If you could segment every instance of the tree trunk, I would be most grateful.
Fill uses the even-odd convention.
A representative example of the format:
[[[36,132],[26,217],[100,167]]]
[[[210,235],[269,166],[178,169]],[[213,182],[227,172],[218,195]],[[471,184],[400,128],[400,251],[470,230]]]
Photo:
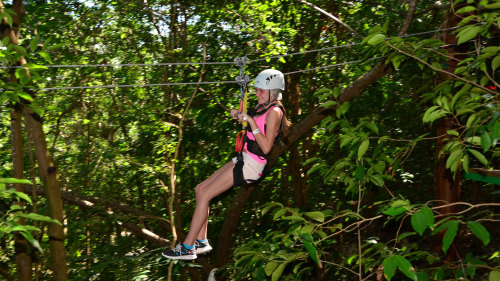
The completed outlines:
[[[446,158],[440,153],[446,143],[446,139],[450,138],[446,131],[457,129],[457,125],[454,120],[449,118],[437,122],[437,135],[438,137],[436,146],[437,154],[437,163],[435,175],[435,194],[439,204],[448,204],[460,201],[461,183],[461,165],[457,170],[455,179],[450,171],[446,167]],[[456,46],[457,40],[456,36],[450,30],[443,33],[443,41],[445,45],[449,45],[448,52],[448,58],[446,71],[453,74],[459,62],[464,59],[467,48],[467,44],[463,44]],[[454,11],[467,4],[463,3],[451,9],[448,12],[444,28],[451,28],[457,26],[462,17],[457,15]],[[433,251],[437,252],[441,252],[442,239],[442,235],[437,235],[434,242]],[[448,207],[441,209],[442,214],[449,214],[456,211],[456,207]],[[441,82],[452,79],[447,75],[442,74],[440,78]],[[454,259],[451,251],[446,259]]]
[[[49,216],[63,223],[63,214],[62,203],[56,170],[53,164],[50,160],[45,137],[39,117],[28,107],[25,106],[21,109],[25,117],[26,127],[30,129],[35,148],[35,152],[39,166],[40,176],[45,183],[46,192],[48,201]],[[67,274],[66,255],[64,247],[64,233],[62,225],[51,223],[49,227],[50,252],[52,260],[53,280],[67,280]],[[24,4],[22,0],[13,0],[12,10],[17,14],[13,18],[13,24],[11,29],[2,19],[1,23],[3,32],[2,38],[8,36],[10,40],[9,44],[18,44],[19,34],[21,24],[22,16],[24,12]],[[21,58],[18,65],[22,65],[26,63],[25,59]],[[0,0],[0,10],[4,9],[3,2]]]
[[[23,141],[21,121],[21,114],[19,105],[14,105],[14,109],[11,113],[12,139],[13,167],[13,177],[20,179],[24,178],[24,164]],[[31,257],[28,252],[29,243],[25,238],[18,234],[14,236],[15,243],[16,261],[18,280],[32,280],[32,262]],[[2,38],[9,37],[9,44],[17,45],[19,39],[20,27],[22,20],[22,16],[24,12],[24,2],[17,0],[13,2],[12,9],[16,14],[12,17],[12,28],[2,19],[0,19],[0,29],[3,30]],[[24,186],[21,184],[15,184],[16,191],[24,192]],[[17,80],[12,69],[10,76],[10,81],[15,83]],[[0,0],[0,12],[4,12],[4,6],[3,1]],[[25,63],[24,57],[18,63],[19,65]],[[19,222],[23,226],[25,223],[24,219]]]
[[[23,142],[21,119],[21,114],[18,106],[16,105],[14,109],[11,113],[12,141],[13,171],[13,178],[24,179],[24,163]],[[18,280],[23,281],[28,281],[32,280],[32,260],[29,254],[29,242],[21,235],[16,233],[15,238],[16,264],[18,276]],[[23,184],[15,184],[15,189],[20,192],[25,192]],[[21,219],[18,224],[25,225],[25,220]],[[23,205],[22,201],[17,204]]]
[[[63,225],[64,221],[63,207],[57,170],[54,164],[50,159],[45,136],[39,116],[33,112],[30,108],[24,106],[23,111],[27,127],[31,133],[34,144],[35,154],[37,159],[40,177],[44,183],[44,191],[47,199],[48,209],[48,213],[51,218],[58,220],[61,224],[51,223],[48,226],[48,230],[50,246],[51,267],[53,271],[53,279],[57,281],[68,279],[67,272],[66,253],[64,245],[65,238]]]

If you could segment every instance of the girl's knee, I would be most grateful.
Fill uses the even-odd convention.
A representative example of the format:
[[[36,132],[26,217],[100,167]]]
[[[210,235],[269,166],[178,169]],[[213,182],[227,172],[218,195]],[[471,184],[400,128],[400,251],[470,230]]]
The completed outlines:
[[[200,184],[198,184],[195,188],[195,192],[197,199],[199,195],[203,193],[204,187],[206,185]]]

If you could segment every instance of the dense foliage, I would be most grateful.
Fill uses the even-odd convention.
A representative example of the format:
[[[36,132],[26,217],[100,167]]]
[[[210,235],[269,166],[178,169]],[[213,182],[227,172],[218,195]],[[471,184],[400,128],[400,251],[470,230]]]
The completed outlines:
[[[28,63],[22,68],[2,68],[0,86],[0,273],[7,279],[17,274],[13,233],[21,233],[32,245],[34,276],[43,280],[50,279],[47,224],[55,222],[47,216],[48,201],[40,193],[41,177],[35,174],[32,147],[37,140],[25,133],[25,177],[31,181],[12,179],[11,113],[19,104],[30,108],[41,117],[51,157],[57,165],[64,203],[67,260],[70,280],[202,280],[217,266],[217,279],[236,280],[500,280],[499,185],[467,179],[478,168],[499,171],[500,114],[498,72],[500,64],[500,2],[493,0],[458,0],[446,5],[431,1],[314,1],[328,16],[303,1],[149,1],[36,1],[26,1],[18,46],[5,37],[0,48],[1,66],[13,66],[23,57]],[[252,77],[265,68],[278,68],[286,74],[287,90],[283,99],[297,140],[289,144],[284,136],[276,142],[288,148],[268,170],[267,177],[251,189],[239,188],[221,195],[211,202],[209,238],[216,250],[195,262],[171,262],[161,257],[161,251],[184,238],[195,206],[194,187],[231,158],[238,126],[229,116],[228,110],[239,105],[239,86],[233,81],[239,72],[233,58],[248,56],[245,73]],[[443,203],[435,196],[438,160],[443,158],[451,179],[461,183],[460,201]],[[350,94],[350,88],[385,62],[385,73],[358,94]],[[231,212],[237,208],[235,202],[243,202],[244,208],[231,229]],[[12,24],[12,9],[2,9],[3,24]],[[303,121],[319,112],[320,118],[312,129]],[[30,196],[10,188],[13,183],[24,183]],[[231,241],[229,257],[224,257],[222,241]],[[445,21],[458,17],[457,24],[445,29]],[[454,124],[440,135],[443,120]],[[26,226],[18,221],[27,217]]]

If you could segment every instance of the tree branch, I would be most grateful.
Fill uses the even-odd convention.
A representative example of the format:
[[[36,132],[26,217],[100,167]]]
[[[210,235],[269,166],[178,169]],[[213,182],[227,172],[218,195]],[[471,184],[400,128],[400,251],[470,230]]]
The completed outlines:
[[[402,36],[406,34],[407,33],[415,15],[416,8],[418,1],[419,0],[410,0],[408,12],[404,22],[403,26],[398,35],[398,36]]]
[[[148,213],[142,210],[136,209],[119,202],[106,200],[105,204],[101,204],[104,200],[98,197],[95,197],[80,195],[70,191],[61,191],[61,195],[63,200],[84,210],[91,211],[95,211],[101,209],[106,209],[99,212],[106,216],[113,217],[116,211],[121,211],[121,212],[133,215],[141,220],[147,219],[157,221],[160,227],[168,231],[170,230],[170,224],[164,219]],[[169,240],[163,238],[151,231],[139,226],[139,225],[129,222],[123,222],[122,225],[134,235],[142,238],[152,243],[161,247],[165,247],[171,244]],[[31,192],[33,186],[25,185],[26,192]],[[37,189],[37,193],[44,194],[44,189],[39,187]]]
[[[329,17],[343,26],[347,29],[354,35],[360,39],[361,39],[365,38],[357,32],[357,31],[350,27],[339,19],[326,11],[318,7],[313,4],[303,0],[296,0],[320,12]]]

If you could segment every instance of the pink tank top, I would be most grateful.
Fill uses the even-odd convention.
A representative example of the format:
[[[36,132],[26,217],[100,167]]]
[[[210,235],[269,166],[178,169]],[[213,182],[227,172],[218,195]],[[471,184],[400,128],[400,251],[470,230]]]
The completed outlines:
[[[265,122],[267,114],[275,107],[273,105],[272,107],[268,109],[265,113],[259,116],[254,117],[254,119],[258,127],[263,135],[265,136]],[[247,148],[248,144],[246,143],[245,142],[244,149],[257,163],[266,164],[267,160],[256,155],[248,151]],[[251,140],[255,140],[255,138],[250,129],[247,133],[247,137]]]

